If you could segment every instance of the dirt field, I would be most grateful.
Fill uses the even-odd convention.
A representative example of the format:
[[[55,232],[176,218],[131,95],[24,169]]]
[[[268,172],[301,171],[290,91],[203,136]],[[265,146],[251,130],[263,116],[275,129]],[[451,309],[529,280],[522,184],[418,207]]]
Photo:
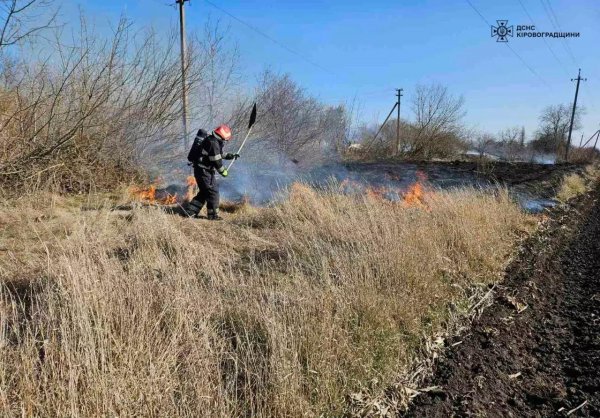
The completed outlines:
[[[577,200],[569,209],[556,208],[544,231],[531,238],[518,258],[507,271],[507,279],[497,291],[494,304],[475,322],[469,333],[449,341],[448,346],[455,345],[437,365],[435,375],[426,386],[436,386],[440,389],[419,395],[407,416],[418,417],[480,416],[600,416],[600,272],[600,204],[598,200],[600,190],[596,190],[592,197]]]

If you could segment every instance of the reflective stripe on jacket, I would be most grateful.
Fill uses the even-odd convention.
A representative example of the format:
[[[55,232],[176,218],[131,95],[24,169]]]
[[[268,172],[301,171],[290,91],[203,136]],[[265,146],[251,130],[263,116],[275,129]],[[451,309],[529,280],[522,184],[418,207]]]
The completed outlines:
[[[195,165],[201,168],[211,170],[215,170],[222,174],[225,170],[222,160],[223,160],[223,141],[212,134],[203,139],[201,146],[201,156],[199,160]]]

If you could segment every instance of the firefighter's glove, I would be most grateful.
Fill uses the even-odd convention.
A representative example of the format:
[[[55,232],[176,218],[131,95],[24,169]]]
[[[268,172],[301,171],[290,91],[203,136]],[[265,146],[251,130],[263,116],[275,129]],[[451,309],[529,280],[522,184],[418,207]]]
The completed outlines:
[[[220,173],[223,177],[227,177],[228,175],[228,170],[226,169],[224,170],[222,170],[224,171]]]
[[[226,160],[236,160],[241,156],[237,153],[227,153],[224,158]]]

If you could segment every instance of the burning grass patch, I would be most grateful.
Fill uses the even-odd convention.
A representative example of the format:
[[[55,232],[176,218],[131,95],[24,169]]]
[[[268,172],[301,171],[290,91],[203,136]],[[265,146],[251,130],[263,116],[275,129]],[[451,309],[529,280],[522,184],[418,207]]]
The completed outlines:
[[[42,219],[43,240],[32,238],[28,244],[39,249],[41,256],[12,266],[45,272],[30,305],[34,308],[11,344],[5,344],[6,331],[19,305],[12,292],[0,291],[2,311],[0,335],[0,408],[3,415],[135,415],[175,416],[204,414],[208,416],[287,416],[343,414],[348,394],[366,390],[373,394],[394,384],[413,364],[426,341],[446,329],[450,306],[462,304],[471,285],[497,282],[519,237],[533,225],[504,191],[494,194],[472,190],[441,192],[420,198],[423,204],[406,206],[403,201],[391,201],[376,193],[342,194],[333,190],[318,191],[302,184],[295,184],[286,199],[270,207],[238,211],[227,215],[233,222],[213,222],[185,219],[151,207],[136,207],[127,223],[107,210],[70,213],[70,217]],[[69,232],[65,234],[53,234],[62,223]],[[11,259],[3,259],[4,271],[11,268]]]

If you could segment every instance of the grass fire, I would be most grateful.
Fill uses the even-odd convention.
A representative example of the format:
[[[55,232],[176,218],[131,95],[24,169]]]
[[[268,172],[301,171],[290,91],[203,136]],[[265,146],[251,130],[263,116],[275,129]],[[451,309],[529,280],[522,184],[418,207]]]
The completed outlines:
[[[377,193],[341,194],[294,183],[286,199],[270,207],[235,212],[226,224],[190,224],[189,220],[151,207],[134,208],[129,217],[111,216],[110,208],[81,212],[67,199],[58,200],[52,209],[35,206],[35,199],[20,202],[20,210],[4,208],[1,219],[10,218],[10,233],[18,234],[36,212],[41,214],[51,257],[48,261],[43,249],[15,251],[13,260],[2,259],[1,271],[13,271],[17,263],[46,274],[23,282],[19,276],[6,277],[8,287],[3,290],[4,314],[11,343],[2,350],[5,377],[15,383],[5,387],[10,397],[29,392],[20,405],[33,413],[44,415],[61,410],[63,400],[78,396],[80,410],[98,410],[97,399],[110,399],[115,390],[123,394],[110,402],[123,413],[159,411],[167,415],[179,415],[189,408],[215,415],[263,414],[286,415],[320,411],[343,412],[345,395],[361,390],[360,381],[378,380],[381,388],[393,382],[399,371],[409,369],[412,350],[426,323],[434,334],[448,318],[446,304],[466,296],[460,289],[496,281],[515,240],[534,223],[504,194],[496,197],[477,191],[438,192],[425,211],[411,211]],[[184,402],[161,395],[170,390],[186,393]],[[163,384],[157,388],[149,366]],[[78,390],[63,383],[74,378]],[[34,401],[43,394],[48,399],[41,404]],[[68,377],[72,368],[79,369],[76,377]],[[143,406],[135,402],[142,395],[145,400]],[[39,349],[44,351],[44,361],[38,358]],[[459,229],[454,221],[458,216],[462,222]],[[51,232],[68,228],[68,234]],[[42,346],[35,335],[44,335]],[[33,308],[34,318],[24,316]],[[40,373],[44,378],[26,378]]]
[[[544,8],[520,4],[535,25],[517,25],[524,11],[504,1],[495,5],[504,20],[497,21],[481,1],[448,6],[447,2],[319,2],[177,2],[125,2],[88,0],[81,8],[66,0],[0,0],[0,417],[291,417],[600,416],[600,395],[597,390],[600,247],[600,155],[593,94],[597,28],[588,9],[544,2]],[[523,27],[548,42],[527,42]],[[564,49],[547,50],[555,40],[564,43]],[[543,27],[549,13],[554,29]],[[576,61],[585,56],[584,69]]]

